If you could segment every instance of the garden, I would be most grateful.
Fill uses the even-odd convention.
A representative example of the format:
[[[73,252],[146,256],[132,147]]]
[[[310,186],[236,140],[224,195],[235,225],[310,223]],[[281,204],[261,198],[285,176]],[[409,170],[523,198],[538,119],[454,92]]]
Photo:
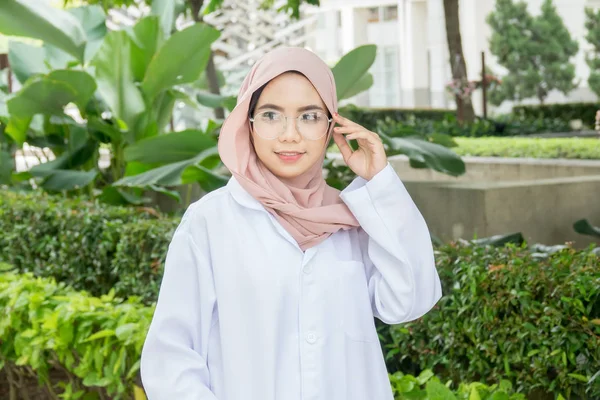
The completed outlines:
[[[10,67],[0,71],[0,399],[145,400],[140,374],[140,354],[157,299],[168,245],[186,207],[197,198],[192,193],[204,194],[223,186],[230,178],[215,149],[220,126],[237,101],[226,84],[226,75],[215,67],[212,46],[222,33],[202,20],[224,2],[152,0],[148,13],[126,29],[111,29],[107,2],[66,0],[63,8],[29,0],[11,0],[0,3],[0,33],[11,36],[7,57]],[[514,231],[491,237],[466,237],[435,242],[436,264],[445,294],[432,311],[416,321],[392,326],[376,321],[395,399],[450,400],[579,400],[600,398],[600,247],[594,244],[584,247],[566,243],[533,243]],[[406,157],[412,169],[430,170],[453,177],[464,176],[469,158],[494,157],[544,159],[600,160],[599,107],[596,103],[544,104],[550,90],[572,90],[569,62],[572,51],[566,38],[555,62],[565,64],[566,76],[518,76],[523,67],[510,58],[505,59],[506,77],[474,86],[457,79],[447,88],[460,107],[469,107],[471,88],[488,88],[495,103],[538,96],[540,105],[517,105],[508,113],[483,118],[448,109],[375,109],[355,106],[350,100],[372,87],[376,45],[361,45],[344,54],[332,66],[342,115],[380,134],[390,158]],[[332,146],[323,167],[328,184],[343,189],[354,177],[347,167],[339,164]],[[503,21],[523,12],[516,2],[499,0],[489,22],[496,35],[503,35]],[[600,242],[600,221],[573,221],[577,233]],[[587,11],[588,41],[600,38],[600,12]],[[281,11],[297,18],[301,1],[289,0]],[[550,9],[544,9],[539,22],[529,21],[543,32],[544,20],[555,21]],[[131,0],[109,1],[111,8],[129,4]],[[18,160],[37,160],[23,169],[18,168]],[[492,36],[491,49],[502,44],[501,36]],[[600,91],[595,73],[590,75],[590,86]],[[590,66],[599,71],[600,48],[597,59],[590,59]],[[537,45],[541,62],[548,55]],[[521,50],[501,48],[496,53]],[[166,199],[177,207],[164,207]]]

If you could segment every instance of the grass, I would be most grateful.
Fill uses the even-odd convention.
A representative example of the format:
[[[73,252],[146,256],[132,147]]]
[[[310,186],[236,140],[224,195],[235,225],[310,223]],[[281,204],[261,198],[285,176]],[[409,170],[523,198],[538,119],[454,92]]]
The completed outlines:
[[[481,138],[473,138],[459,137],[454,139],[459,146],[452,149],[461,156],[511,157],[532,158],[556,158],[579,159],[600,159],[600,139],[592,138],[514,138],[510,137],[504,138],[491,137]]]

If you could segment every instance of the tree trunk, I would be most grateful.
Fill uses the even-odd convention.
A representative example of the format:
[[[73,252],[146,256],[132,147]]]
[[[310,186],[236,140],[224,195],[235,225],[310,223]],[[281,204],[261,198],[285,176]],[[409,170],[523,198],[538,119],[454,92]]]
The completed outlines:
[[[220,95],[220,91],[217,72],[214,62],[212,50],[207,64],[206,71],[206,75],[209,87],[210,92],[217,95]],[[203,19],[200,13],[204,0],[189,0],[190,7],[192,11],[192,15],[195,22],[200,23]],[[224,110],[221,106],[214,109],[215,114],[215,118],[220,119],[224,119]]]
[[[462,47],[462,43],[460,31],[459,12],[459,0],[444,0],[445,23],[446,27],[447,39],[450,57],[450,61],[453,79],[467,82],[467,69]],[[470,95],[463,100],[463,117],[465,122],[472,122],[475,116]]]

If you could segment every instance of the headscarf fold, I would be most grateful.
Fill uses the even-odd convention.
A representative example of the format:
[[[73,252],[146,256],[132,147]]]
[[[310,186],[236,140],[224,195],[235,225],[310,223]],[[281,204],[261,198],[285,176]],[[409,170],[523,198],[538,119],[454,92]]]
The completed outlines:
[[[257,156],[252,143],[248,114],[250,101],[253,93],[274,78],[285,72],[297,71],[303,74],[314,86],[331,114],[337,111],[337,101],[335,81],[331,70],[317,55],[306,49],[295,47],[280,47],[268,53],[256,62],[242,83],[237,100],[237,104],[222,125],[219,138],[218,149],[222,161],[242,187],[263,205],[291,235],[303,251],[318,244],[335,232],[359,226],[358,221],[339,197],[339,191],[326,184],[322,174],[322,167],[327,146],[324,147],[322,157],[307,171],[301,175],[283,182],[266,167]],[[333,129],[333,123],[327,135],[326,143],[329,143]]]

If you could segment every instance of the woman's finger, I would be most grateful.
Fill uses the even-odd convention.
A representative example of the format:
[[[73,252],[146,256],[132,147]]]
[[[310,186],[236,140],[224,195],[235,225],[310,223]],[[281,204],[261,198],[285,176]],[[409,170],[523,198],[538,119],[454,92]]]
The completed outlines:
[[[334,128],[334,132],[344,134],[356,132],[362,128],[355,126],[339,126]]]
[[[375,134],[371,132],[363,130],[358,130],[354,132],[346,135],[346,139],[351,140],[359,139],[363,139],[367,140],[369,144],[376,145],[379,141],[380,143],[380,138]]]
[[[333,120],[337,123],[343,126],[361,126],[354,122],[336,113],[334,113],[333,116]]]
[[[334,141],[338,147],[339,148],[344,160],[346,160],[352,155],[353,151],[343,135],[334,133],[333,136]]]

